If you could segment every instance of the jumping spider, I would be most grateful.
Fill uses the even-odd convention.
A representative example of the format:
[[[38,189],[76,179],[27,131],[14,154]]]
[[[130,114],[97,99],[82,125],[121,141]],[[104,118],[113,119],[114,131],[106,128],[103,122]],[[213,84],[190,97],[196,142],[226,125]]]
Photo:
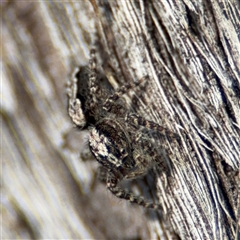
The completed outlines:
[[[102,177],[106,182],[107,187],[116,197],[121,198],[148,208],[162,209],[160,205],[145,201],[142,197],[134,195],[118,187],[118,183],[124,179],[132,179],[140,177],[144,175],[154,166],[160,164],[160,158],[149,137],[142,129],[147,129],[156,131],[163,135],[170,135],[175,136],[175,134],[167,130],[161,126],[151,121],[146,120],[132,112],[123,101],[122,96],[130,90],[139,87],[147,81],[147,77],[142,78],[138,83],[128,83],[114,91],[105,77],[97,75],[95,51],[93,48],[90,53],[90,68],[77,69],[73,74],[72,80],[68,82],[68,112],[73,122],[78,128],[83,129],[88,128],[90,132],[89,143],[90,150],[96,159],[103,167]]]

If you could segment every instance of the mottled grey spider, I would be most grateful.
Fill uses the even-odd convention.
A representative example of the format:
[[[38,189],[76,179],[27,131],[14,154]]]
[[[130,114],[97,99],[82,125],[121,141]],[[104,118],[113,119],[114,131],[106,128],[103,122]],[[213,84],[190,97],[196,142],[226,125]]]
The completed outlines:
[[[149,136],[142,129],[148,129],[156,131],[163,135],[170,135],[174,137],[177,135],[157,124],[151,121],[146,120],[132,112],[121,97],[131,89],[135,89],[147,82],[147,77],[142,78],[138,83],[128,83],[114,91],[107,80],[105,76],[99,75],[97,71],[96,64],[95,50],[91,50],[90,55],[90,68],[77,69],[73,74],[72,80],[68,82],[68,112],[73,122],[78,128],[83,129],[88,128],[90,132],[89,143],[90,150],[96,159],[102,166],[104,170],[101,177],[106,181],[107,188],[117,197],[128,200],[133,203],[149,208],[161,209],[161,205],[146,201],[141,197],[128,192],[118,187],[118,183],[124,179],[132,179],[140,177],[146,174],[154,165],[158,165],[161,159],[155,148],[154,148]]]

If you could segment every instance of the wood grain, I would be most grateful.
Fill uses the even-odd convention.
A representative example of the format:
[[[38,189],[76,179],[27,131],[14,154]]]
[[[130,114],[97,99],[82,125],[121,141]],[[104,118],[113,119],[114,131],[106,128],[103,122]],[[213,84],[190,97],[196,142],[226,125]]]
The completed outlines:
[[[1,110],[2,136],[1,150],[2,164],[2,206],[3,226],[2,239],[177,239],[237,239],[237,224],[239,217],[239,201],[238,192],[240,152],[240,89],[239,6],[237,1],[104,1],[93,0],[74,2],[44,2],[1,2],[2,22],[2,54],[3,58]],[[88,64],[89,49],[94,43],[99,54],[99,63],[115,88],[127,82],[137,81],[147,74],[150,79],[147,90],[135,99],[134,110],[149,120],[154,121],[166,127],[180,136],[180,140],[165,138],[155,142],[164,153],[163,160],[169,164],[169,171],[153,170],[147,178],[135,182],[139,190],[145,196],[161,203],[164,209],[164,213],[149,211],[117,199],[108,192],[103,184],[96,181],[95,173],[98,165],[95,161],[83,161],[78,155],[86,149],[87,133],[75,130],[67,114],[67,102],[65,84],[74,67]]]

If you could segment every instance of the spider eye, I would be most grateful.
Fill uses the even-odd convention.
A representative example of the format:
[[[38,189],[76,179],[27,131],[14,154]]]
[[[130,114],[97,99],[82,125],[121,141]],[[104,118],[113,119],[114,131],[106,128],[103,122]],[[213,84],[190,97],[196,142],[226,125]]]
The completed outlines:
[[[121,148],[120,151],[120,157],[124,163],[124,159],[125,161],[128,155],[128,153],[125,148]]]
[[[122,161],[117,158],[112,154],[109,154],[107,158],[107,160],[118,167],[122,164]]]
[[[126,149],[125,148],[121,148],[120,151],[121,154],[125,155],[126,153]]]

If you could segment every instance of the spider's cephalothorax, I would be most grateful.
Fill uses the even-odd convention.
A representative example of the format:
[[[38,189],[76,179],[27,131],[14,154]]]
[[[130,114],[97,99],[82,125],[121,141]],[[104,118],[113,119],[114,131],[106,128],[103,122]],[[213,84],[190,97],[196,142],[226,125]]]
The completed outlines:
[[[172,133],[156,123],[149,121],[133,113],[121,97],[131,89],[138,88],[144,82],[146,82],[146,78],[141,79],[138,83],[128,83],[114,91],[105,76],[97,75],[96,65],[95,50],[91,50],[90,68],[77,69],[74,73],[72,79],[68,84],[68,111],[73,123],[81,129],[88,128],[90,132],[89,143],[90,149],[97,161],[101,164],[104,169],[104,174],[103,179],[106,180],[107,188],[116,196],[149,208],[161,209],[161,206],[157,204],[146,202],[142,197],[136,196],[122,189],[117,186],[120,181],[124,179],[133,179],[145,175],[149,169],[156,165],[160,164],[161,159],[152,144],[151,136],[146,134],[142,129],[148,129],[156,131],[161,134],[175,136],[176,134]]]

